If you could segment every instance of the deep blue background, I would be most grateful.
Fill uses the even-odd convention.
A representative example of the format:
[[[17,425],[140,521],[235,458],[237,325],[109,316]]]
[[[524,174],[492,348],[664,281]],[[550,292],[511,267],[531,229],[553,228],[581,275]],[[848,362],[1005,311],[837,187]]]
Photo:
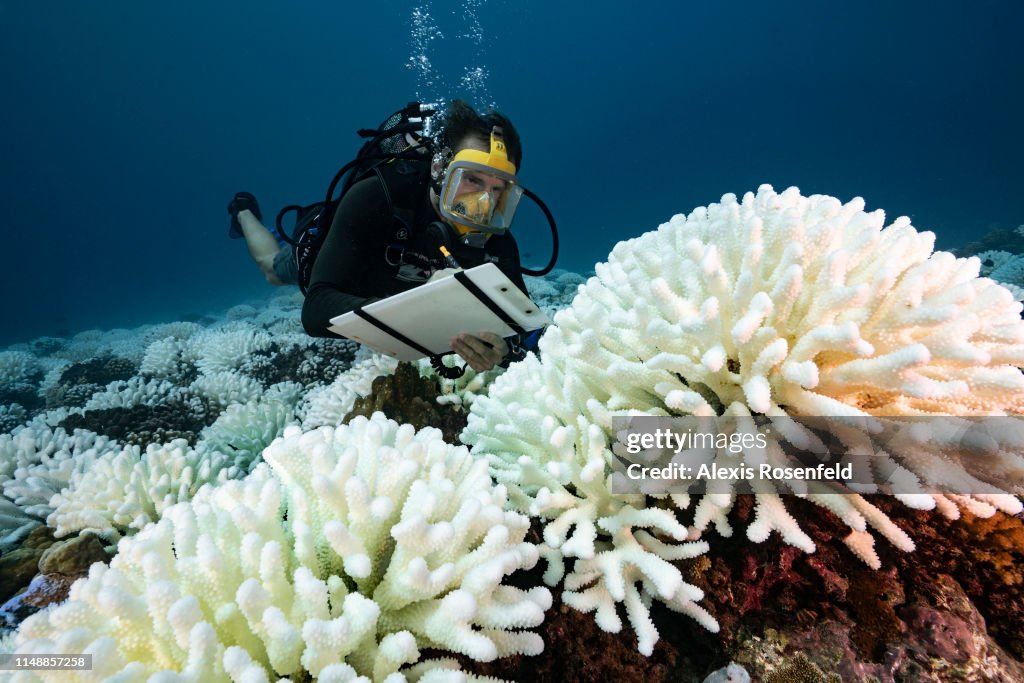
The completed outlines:
[[[91,328],[129,326],[215,310],[270,291],[238,242],[226,239],[226,203],[236,189],[254,192],[268,215],[286,203],[317,200],[334,172],[359,146],[353,130],[371,125],[412,98],[477,97],[456,87],[465,67],[484,66],[488,95],[515,121],[524,139],[523,182],[549,202],[561,224],[564,267],[588,270],[619,240],[650,230],[673,215],[765,183],[848,199],[858,194],[891,217],[907,213],[918,228],[936,231],[940,247],[952,247],[992,227],[1024,224],[1021,187],[1024,180],[1024,3],[1015,0],[945,3],[919,2],[637,2],[486,0],[477,14],[487,38],[481,50],[460,35],[473,26],[466,14],[482,0],[352,2],[261,0],[243,2],[111,0],[0,1],[0,219],[3,231],[0,344]],[[430,43],[432,86],[406,65],[415,53],[410,18],[416,6],[428,12],[445,36]],[[524,211],[517,226],[523,250],[537,266],[547,258],[543,227]]]

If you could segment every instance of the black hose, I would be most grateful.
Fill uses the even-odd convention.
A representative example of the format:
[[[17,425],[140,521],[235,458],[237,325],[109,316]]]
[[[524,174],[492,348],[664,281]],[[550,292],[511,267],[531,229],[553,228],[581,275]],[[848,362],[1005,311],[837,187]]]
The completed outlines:
[[[296,221],[301,212],[307,209],[318,206],[323,204],[319,202],[308,207],[295,204],[289,205],[284,207],[278,212],[275,223],[278,232],[285,241],[293,247],[297,246],[296,236],[293,234],[289,235],[283,224],[283,218],[289,211],[295,211],[297,216]]]
[[[548,274],[553,269],[558,257],[559,247],[559,237],[555,220],[551,212],[546,205],[538,196],[524,186],[523,193],[536,203],[541,209],[548,220],[551,231],[553,243],[551,259],[545,267],[539,270],[534,270],[523,268],[520,269],[526,275],[538,277]]]

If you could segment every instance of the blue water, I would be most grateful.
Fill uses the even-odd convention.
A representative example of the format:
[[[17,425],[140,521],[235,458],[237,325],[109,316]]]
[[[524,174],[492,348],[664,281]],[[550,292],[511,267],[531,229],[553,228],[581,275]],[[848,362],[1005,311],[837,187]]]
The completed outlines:
[[[0,343],[192,316],[269,292],[240,242],[227,240],[225,204],[237,189],[254,192],[269,216],[284,204],[319,199],[332,173],[359,148],[354,129],[369,126],[411,99],[462,96],[481,105],[492,100],[516,122],[524,140],[523,182],[547,201],[562,227],[562,266],[587,271],[620,240],[654,228],[672,215],[766,183],[847,198],[862,195],[870,207],[911,216],[916,227],[936,231],[939,247],[950,248],[992,228],[1023,224],[1024,148],[1024,3],[1014,0],[967,3],[646,2],[468,0],[364,3],[282,0],[143,2],[133,0],[0,2],[0,156],[0,215],[4,239]],[[549,249],[539,214],[523,212],[517,226],[528,263],[542,265]],[[444,37],[427,42],[431,82],[407,63],[424,50],[415,40],[410,19],[416,7],[428,14]],[[484,87],[459,88],[465,69],[486,68]],[[485,40],[471,38],[478,23]]]

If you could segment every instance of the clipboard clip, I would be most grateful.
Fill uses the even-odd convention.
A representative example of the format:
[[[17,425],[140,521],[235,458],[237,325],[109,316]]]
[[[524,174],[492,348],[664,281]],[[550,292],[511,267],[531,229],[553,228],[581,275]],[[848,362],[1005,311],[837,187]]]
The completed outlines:
[[[432,367],[438,375],[446,379],[454,380],[462,377],[465,373],[465,366],[452,366],[446,365],[443,361],[444,356],[450,355],[454,355],[453,351],[430,356],[430,363]]]

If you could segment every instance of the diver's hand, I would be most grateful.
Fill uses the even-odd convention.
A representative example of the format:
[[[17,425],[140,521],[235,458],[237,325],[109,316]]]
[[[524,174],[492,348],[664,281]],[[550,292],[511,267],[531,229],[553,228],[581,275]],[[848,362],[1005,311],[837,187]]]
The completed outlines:
[[[461,333],[453,338],[450,343],[451,349],[457,354],[475,371],[479,373],[489,370],[499,364],[508,352],[507,344],[503,339],[493,332],[481,332],[478,337],[467,333]]]

